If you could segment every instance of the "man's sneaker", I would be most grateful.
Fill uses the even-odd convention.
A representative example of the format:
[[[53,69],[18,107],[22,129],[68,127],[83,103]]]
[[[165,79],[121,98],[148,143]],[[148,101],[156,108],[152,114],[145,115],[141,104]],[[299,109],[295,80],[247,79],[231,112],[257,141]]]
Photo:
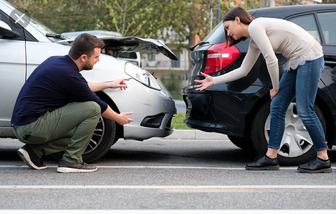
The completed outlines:
[[[315,158],[308,162],[300,165],[299,166],[297,170],[298,172],[303,173],[331,173],[332,171],[331,164],[330,160],[323,160],[317,157],[315,157]]]
[[[83,163],[78,164],[65,162],[66,161],[61,161],[59,164],[58,168],[57,166],[57,172],[64,173],[88,172],[93,172],[97,171],[97,167],[95,166],[90,165],[83,162]]]
[[[42,158],[41,158],[31,149],[29,145],[26,144],[17,151],[18,154],[21,158],[30,168],[38,170],[45,169],[48,167],[43,163]]]

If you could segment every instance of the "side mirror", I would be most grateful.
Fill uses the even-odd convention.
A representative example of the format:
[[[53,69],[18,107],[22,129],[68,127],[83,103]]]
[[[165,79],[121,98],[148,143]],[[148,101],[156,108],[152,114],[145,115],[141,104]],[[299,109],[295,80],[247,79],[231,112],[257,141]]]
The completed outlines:
[[[2,36],[4,38],[14,38],[19,37],[19,34],[15,33],[17,32],[12,31],[12,30],[9,25],[2,21],[0,21],[0,36]]]

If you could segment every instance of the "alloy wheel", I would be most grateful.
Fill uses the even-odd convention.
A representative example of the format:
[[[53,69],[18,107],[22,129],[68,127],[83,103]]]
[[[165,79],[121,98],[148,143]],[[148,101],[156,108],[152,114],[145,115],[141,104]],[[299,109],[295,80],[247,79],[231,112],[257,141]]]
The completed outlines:
[[[306,153],[313,147],[313,143],[311,138],[307,130],[302,121],[299,117],[296,110],[296,103],[291,103],[288,108],[285,117],[285,128],[279,151],[279,155],[291,158],[298,157]],[[268,115],[265,125],[265,135],[267,142],[269,142],[270,126],[270,115]]]
[[[91,138],[86,150],[85,153],[87,153],[91,152],[97,148],[101,143],[102,142],[105,131],[105,125],[104,121],[102,117],[100,117],[97,125],[94,131],[92,138]]]

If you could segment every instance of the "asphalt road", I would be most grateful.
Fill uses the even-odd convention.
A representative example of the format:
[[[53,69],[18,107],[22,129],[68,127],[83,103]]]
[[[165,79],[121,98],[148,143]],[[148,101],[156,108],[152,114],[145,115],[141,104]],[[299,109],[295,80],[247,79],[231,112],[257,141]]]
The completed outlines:
[[[253,172],[244,170],[245,163],[253,159],[229,142],[226,138],[220,139],[185,140],[181,139],[168,138],[166,139],[153,139],[142,142],[132,141],[118,141],[104,158],[97,163],[99,169],[96,173],[78,174],[64,174],[56,173],[57,161],[47,160],[48,169],[39,171],[31,170],[25,166],[16,154],[16,150],[22,145],[18,141],[9,139],[0,139],[0,209],[193,209],[336,209],[336,156],[335,152],[331,152],[333,159],[333,174],[300,174],[296,172],[296,167],[282,167],[280,171],[266,172]]]

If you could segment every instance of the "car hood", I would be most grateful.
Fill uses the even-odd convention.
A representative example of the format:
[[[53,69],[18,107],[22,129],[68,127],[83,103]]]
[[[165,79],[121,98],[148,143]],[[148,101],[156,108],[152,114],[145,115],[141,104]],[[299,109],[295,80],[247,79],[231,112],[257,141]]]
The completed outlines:
[[[65,44],[70,44],[79,34],[84,33],[88,33],[93,35],[103,40],[107,46],[119,51],[126,52],[131,52],[152,51],[156,51],[160,52],[169,58],[177,61],[177,56],[171,51],[169,47],[167,47],[163,41],[154,39],[147,38],[133,37],[124,37],[120,34],[115,32],[107,31],[80,31],[78,32],[66,32],[61,34],[62,37],[66,38],[66,39],[58,41],[58,43]]]

